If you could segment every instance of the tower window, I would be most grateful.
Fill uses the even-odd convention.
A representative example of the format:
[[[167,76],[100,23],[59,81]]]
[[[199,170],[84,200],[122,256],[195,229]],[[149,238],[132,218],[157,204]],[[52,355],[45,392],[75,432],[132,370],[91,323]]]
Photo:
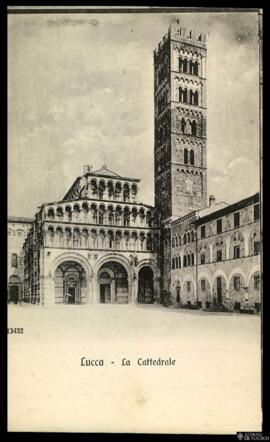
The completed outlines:
[[[175,267],[175,260],[173,257],[172,262],[172,268],[174,271]]]
[[[182,118],[181,121],[181,130],[183,134],[185,134],[186,128],[186,123],[184,118]]]
[[[205,238],[205,226],[201,226],[201,238]]]
[[[184,164],[188,164],[188,150],[186,149],[184,149]]]
[[[187,265],[187,260],[186,256],[184,256],[183,261],[183,267],[186,267]]]
[[[194,152],[192,149],[190,152],[190,164],[193,165],[194,165]]]
[[[187,292],[191,292],[190,291],[191,286],[190,281],[187,281]]]
[[[194,95],[193,96],[193,103],[194,105],[198,105],[198,91],[195,91]]]
[[[201,255],[201,264],[205,264],[205,255],[203,252]]]
[[[254,205],[254,221],[255,221],[259,220],[260,216],[260,208],[259,204],[255,204],[257,205]]]
[[[194,120],[191,124],[191,134],[195,136],[196,136],[197,132],[197,125],[195,121]]]
[[[187,59],[184,59],[183,62],[183,72],[186,73],[187,73],[187,63],[188,65]]]
[[[195,63],[194,61],[193,70],[193,74],[198,76],[198,68],[199,66],[197,60]]]

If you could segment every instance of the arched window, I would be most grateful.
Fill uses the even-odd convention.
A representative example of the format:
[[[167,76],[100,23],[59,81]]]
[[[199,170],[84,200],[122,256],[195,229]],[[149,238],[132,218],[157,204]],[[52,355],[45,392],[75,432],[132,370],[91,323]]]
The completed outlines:
[[[197,61],[195,61],[193,67],[193,74],[198,76],[198,69],[199,65]]]
[[[191,257],[191,265],[194,265],[194,255],[192,252]]]
[[[191,131],[192,135],[195,135],[196,137],[197,131],[197,125],[195,121],[192,121],[191,126]]]
[[[184,59],[183,62],[183,72],[186,73],[187,73],[187,59]]]
[[[194,105],[198,105],[198,91],[195,91],[194,95],[193,96],[193,103]]]
[[[183,261],[183,267],[186,267],[187,265],[187,259],[185,254]]]
[[[178,257],[175,258],[175,264],[177,270],[178,268]]]
[[[188,235],[184,234],[184,241],[183,241],[185,245],[187,242],[187,236]]]
[[[176,259],[172,258],[172,269],[175,269],[175,260]]]
[[[185,133],[186,127],[186,123],[184,118],[182,118],[181,121],[181,130],[184,135]]]
[[[13,253],[11,256],[11,267],[15,267],[15,269],[18,265],[18,258],[17,254]]]
[[[187,257],[187,265],[190,266],[191,262],[191,258],[189,254]]]
[[[189,99],[189,103],[192,104],[193,104],[193,92],[194,91],[190,90]]]
[[[188,164],[188,150],[186,149],[184,149],[184,164]]]
[[[172,247],[175,247],[175,238],[173,238],[172,243]]]
[[[193,165],[194,165],[194,151],[192,150],[190,150],[190,164]]]
[[[187,236],[187,241],[189,244],[190,240],[190,234],[188,231]]]
[[[192,74],[193,74],[193,69],[194,65],[192,61],[193,60],[190,60],[189,65],[189,73]]]
[[[178,244],[178,238],[176,235],[175,240],[175,245],[177,248]]]
[[[194,231],[192,231],[191,234],[191,240],[193,243],[194,239]]]
[[[179,71],[182,72],[183,66],[183,60],[180,56],[179,61]]]
[[[181,268],[181,257],[178,257],[178,260],[179,268]]]

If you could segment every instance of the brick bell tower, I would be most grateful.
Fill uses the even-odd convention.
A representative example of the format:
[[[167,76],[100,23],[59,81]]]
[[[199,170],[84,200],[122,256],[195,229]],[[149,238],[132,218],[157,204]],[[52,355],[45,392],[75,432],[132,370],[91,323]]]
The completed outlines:
[[[161,222],[167,220],[174,219],[207,205],[207,160],[206,127],[206,35],[187,30],[177,23],[170,26],[169,30],[154,52],[154,90],[155,112],[155,206]]]

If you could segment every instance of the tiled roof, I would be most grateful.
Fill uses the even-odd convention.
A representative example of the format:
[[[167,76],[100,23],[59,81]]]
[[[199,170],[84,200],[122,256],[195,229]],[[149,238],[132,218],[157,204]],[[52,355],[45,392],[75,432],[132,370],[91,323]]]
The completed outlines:
[[[8,222],[15,222],[28,223],[32,223],[34,220],[34,218],[23,217],[9,216],[8,217]]]

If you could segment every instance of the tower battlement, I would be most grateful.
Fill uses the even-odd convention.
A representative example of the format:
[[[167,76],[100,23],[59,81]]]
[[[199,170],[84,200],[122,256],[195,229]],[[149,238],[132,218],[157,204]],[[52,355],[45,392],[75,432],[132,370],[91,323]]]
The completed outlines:
[[[180,26],[179,23],[174,23],[170,25],[168,33],[170,35],[171,39],[176,40],[180,42],[191,44],[202,47],[206,47],[207,39],[207,34],[203,33]]]
[[[168,40],[168,38],[175,41],[196,46],[202,48],[206,49],[207,45],[207,34],[194,30],[189,29],[182,26],[178,23],[172,23],[169,27],[168,31],[163,37],[162,41],[160,41],[156,50],[154,51],[155,55],[158,55],[159,51],[162,49],[164,42]]]

